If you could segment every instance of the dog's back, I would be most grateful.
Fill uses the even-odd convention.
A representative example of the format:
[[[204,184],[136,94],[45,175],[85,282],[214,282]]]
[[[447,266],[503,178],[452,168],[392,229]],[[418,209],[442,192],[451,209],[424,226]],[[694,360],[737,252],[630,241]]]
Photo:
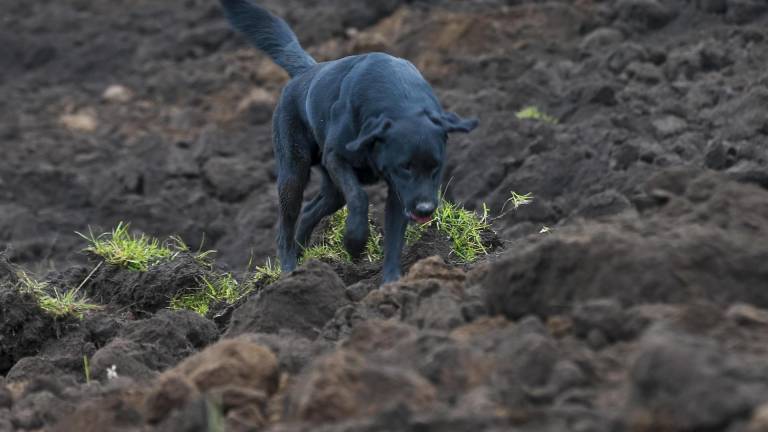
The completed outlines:
[[[439,109],[439,104],[431,88],[414,66],[406,60],[383,53],[369,53],[321,63],[296,79],[285,88],[284,92],[288,97],[291,92],[297,92],[295,108],[301,112],[302,119],[315,132],[317,141],[321,143],[325,141],[326,129],[333,121],[334,112],[330,107],[337,103],[352,108],[353,118],[345,119],[356,124],[373,115],[387,114],[392,118],[413,114],[413,112],[428,109]]]

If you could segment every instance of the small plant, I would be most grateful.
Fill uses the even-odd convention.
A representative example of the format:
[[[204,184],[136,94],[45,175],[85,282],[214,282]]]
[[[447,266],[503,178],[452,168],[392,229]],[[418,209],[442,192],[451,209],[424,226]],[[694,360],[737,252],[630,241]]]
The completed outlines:
[[[432,221],[430,221],[423,224],[415,224],[409,225],[406,229],[405,237],[406,245],[411,245],[420,240],[426,230],[430,225]]]
[[[482,255],[488,254],[482,238],[482,233],[491,229],[488,219],[488,209],[484,204],[482,214],[478,216],[475,212],[465,209],[459,205],[449,202],[441,197],[441,203],[436,212],[433,220],[438,231],[448,236],[452,244],[452,253],[465,262],[473,262]]]
[[[70,290],[62,294],[53,286],[53,295],[43,294],[38,297],[38,303],[42,309],[51,315],[58,318],[60,317],[73,316],[81,320],[86,312],[100,308],[99,306],[88,302],[88,299],[79,297],[76,290]]]
[[[322,241],[318,244],[305,249],[302,258],[302,262],[312,259],[326,259],[334,261],[352,261],[344,246],[343,241],[346,223],[346,219],[348,215],[348,209],[344,207],[331,216]],[[365,250],[366,259],[370,262],[378,262],[383,258],[382,235],[369,220],[369,227],[370,235]]]
[[[494,221],[501,218],[507,215],[510,211],[515,210],[522,206],[528,205],[533,202],[534,197],[532,193],[520,194],[514,191],[510,191],[510,198],[505,201],[498,215],[490,220]],[[513,208],[510,210],[506,210],[507,206],[511,203]]]
[[[254,275],[252,279],[254,283],[260,283],[264,285],[268,285],[273,283],[277,281],[281,274],[281,269],[280,265],[278,261],[273,261],[268,258],[266,262],[263,266],[256,266],[255,269]]]
[[[349,261],[350,259],[349,255],[346,250],[340,249],[330,244],[324,243],[313,246],[304,250],[304,254],[301,258],[301,263],[314,259],[319,260],[328,260],[340,262],[341,261]]]
[[[117,227],[110,232],[96,235],[89,229],[89,235],[77,233],[90,244],[85,250],[103,258],[107,263],[137,271],[146,271],[152,265],[175,258],[181,250],[173,245],[184,244],[175,240],[170,244],[163,244],[157,239],[142,234],[138,235],[129,233],[130,224],[120,222]]]
[[[199,249],[193,253],[185,242],[178,236],[171,236],[164,242],[144,234],[130,234],[130,224],[121,222],[111,232],[95,235],[91,229],[87,235],[76,233],[87,241],[89,245],[85,250],[103,258],[106,263],[137,271],[147,271],[153,265],[176,258],[181,253],[187,253],[193,256],[199,265],[212,269],[214,250],[202,251],[203,240]]]
[[[541,121],[547,123],[554,124],[558,124],[558,119],[554,117],[540,111],[537,107],[533,106],[529,106],[522,109],[516,113],[516,117],[521,120],[527,119]]]
[[[90,375],[90,371],[88,357],[85,355],[83,355],[83,366],[86,383],[89,384],[91,380]]]
[[[193,257],[198,264],[211,270],[213,269],[214,259],[214,255],[218,252],[214,250],[203,250],[203,245],[205,242],[205,235],[197,251],[193,253],[188,245],[177,235],[169,236],[170,247],[179,252],[192,254]]]
[[[372,224],[369,224],[369,238],[366,244],[365,254],[366,258],[369,262],[377,262],[383,259],[383,255],[384,255],[382,243],[383,237],[382,233]]]
[[[56,318],[71,316],[81,319],[87,311],[98,309],[98,305],[90,303],[88,299],[79,295],[78,292],[93,273],[93,272],[75,289],[62,293],[55,287],[51,287],[45,282],[41,282],[35,279],[23,270],[17,271],[18,284],[18,288],[22,291],[30,294],[35,297],[41,309],[50,315]]]
[[[207,315],[212,304],[219,303],[233,304],[234,303],[249,292],[247,289],[242,289],[236,279],[229,273],[213,279],[206,277],[202,277],[200,281],[200,288],[195,292],[175,297],[170,301],[170,308],[176,310],[182,309],[191,310],[203,316]]]
[[[16,274],[18,281],[17,287],[20,291],[36,296],[43,292],[47,287],[47,283],[38,281],[29,275],[26,271],[22,270],[18,270]]]
[[[206,411],[207,425],[206,432],[226,432],[226,421],[221,404],[206,397]]]
[[[502,208],[502,213],[504,207],[511,202],[513,205],[514,209],[518,209],[521,206],[530,204],[533,200],[533,196],[532,193],[527,193],[523,195],[519,194],[514,191],[510,191],[511,196],[504,204]]]

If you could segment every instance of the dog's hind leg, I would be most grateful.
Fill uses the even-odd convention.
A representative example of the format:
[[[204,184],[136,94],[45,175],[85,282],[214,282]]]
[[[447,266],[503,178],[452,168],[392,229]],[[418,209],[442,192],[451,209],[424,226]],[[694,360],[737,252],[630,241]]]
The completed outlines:
[[[298,245],[295,237],[297,220],[301,211],[304,190],[308,181],[311,167],[311,161],[309,141],[291,132],[286,122],[285,124],[275,124],[274,141],[275,155],[277,166],[277,182],[279,205],[279,215],[277,239],[278,255],[283,273],[291,272],[296,268],[298,259]]]
[[[321,192],[306,206],[298,224],[296,239],[298,244],[301,248],[305,248],[309,241],[313,231],[319,222],[325,217],[334,213],[344,205],[344,198],[342,194],[330,179],[326,170],[321,166],[319,170],[322,177]]]

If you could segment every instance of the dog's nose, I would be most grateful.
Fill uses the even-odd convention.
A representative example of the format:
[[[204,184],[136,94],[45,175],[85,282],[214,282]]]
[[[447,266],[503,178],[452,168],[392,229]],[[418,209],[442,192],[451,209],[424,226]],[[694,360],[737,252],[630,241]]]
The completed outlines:
[[[435,204],[430,202],[421,202],[416,205],[416,214],[420,216],[431,216],[435,209]]]

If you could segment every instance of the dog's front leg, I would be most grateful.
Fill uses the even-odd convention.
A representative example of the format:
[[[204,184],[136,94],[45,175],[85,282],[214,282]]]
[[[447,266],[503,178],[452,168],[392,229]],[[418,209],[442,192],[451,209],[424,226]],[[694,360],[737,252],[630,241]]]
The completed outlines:
[[[408,222],[402,203],[394,190],[390,187],[386,206],[384,244],[383,283],[392,282],[398,280],[401,275],[401,256],[404,243],[405,234]]]
[[[361,256],[365,249],[369,234],[368,215],[368,197],[352,168],[344,161],[333,154],[328,154],[325,165],[329,175],[337,187],[342,191],[348,210],[344,240],[344,247],[353,259],[357,259]]]

